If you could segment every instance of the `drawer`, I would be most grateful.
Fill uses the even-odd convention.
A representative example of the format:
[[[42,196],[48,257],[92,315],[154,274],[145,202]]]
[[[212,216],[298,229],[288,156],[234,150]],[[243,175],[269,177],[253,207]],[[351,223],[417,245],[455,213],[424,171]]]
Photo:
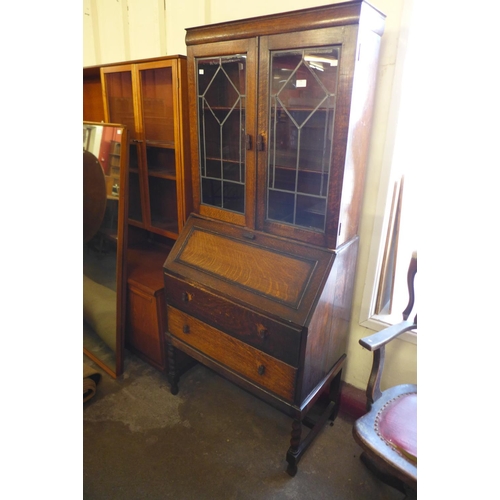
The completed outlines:
[[[171,306],[167,306],[168,331],[173,336],[209,357],[256,384],[280,396],[289,402],[293,402],[295,391],[297,369],[224,333],[217,329]]]
[[[300,351],[301,330],[290,325],[281,323],[213,293],[193,286],[175,277],[165,274],[164,277],[166,298],[167,304],[198,318],[204,322],[290,365],[298,367]]]

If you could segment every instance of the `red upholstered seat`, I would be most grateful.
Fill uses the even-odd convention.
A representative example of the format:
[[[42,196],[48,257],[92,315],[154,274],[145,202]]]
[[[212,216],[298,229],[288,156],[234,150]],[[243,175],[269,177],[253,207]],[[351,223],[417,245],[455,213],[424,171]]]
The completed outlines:
[[[391,446],[413,462],[417,463],[417,393],[408,393],[393,399],[386,404],[378,413],[375,422],[375,427],[379,436]]]

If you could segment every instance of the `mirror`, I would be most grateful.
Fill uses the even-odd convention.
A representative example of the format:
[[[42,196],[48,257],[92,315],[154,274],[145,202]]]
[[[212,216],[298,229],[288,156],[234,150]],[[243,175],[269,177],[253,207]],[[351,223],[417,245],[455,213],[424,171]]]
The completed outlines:
[[[125,320],[126,280],[126,228],[127,212],[127,181],[128,163],[127,130],[122,125],[99,123],[83,122],[83,353],[115,379],[123,373],[123,353]]]

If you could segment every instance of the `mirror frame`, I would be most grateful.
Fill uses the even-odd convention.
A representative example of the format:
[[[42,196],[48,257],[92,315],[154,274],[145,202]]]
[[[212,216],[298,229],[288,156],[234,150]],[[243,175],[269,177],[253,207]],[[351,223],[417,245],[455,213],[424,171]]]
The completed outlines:
[[[123,374],[124,356],[124,348],[126,317],[127,255],[126,256],[128,228],[128,180],[129,160],[128,162],[129,150],[128,131],[125,125],[111,123],[83,121],[83,126],[92,126],[113,127],[121,130],[122,141],[120,151],[120,181],[118,209],[116,286],[117,305],[116,303],[116,361],[114,369],[106,364],[90,351],[83,346],[83,353],[107,373],[114,378],[118,377]]]

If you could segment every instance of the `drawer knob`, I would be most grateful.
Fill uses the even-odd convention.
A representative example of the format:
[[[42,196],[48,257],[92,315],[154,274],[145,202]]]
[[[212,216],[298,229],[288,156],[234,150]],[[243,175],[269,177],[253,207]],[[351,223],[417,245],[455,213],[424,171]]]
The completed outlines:
[[[269,333],[267,328],[260,324],[258,324],[257,327],[257,332],[258,336],[262,339],[264,339],[268,337]]]
[[[258,371],[259,375],[263,375],[265,372],[265,367],[264,365],[260,365],[258,368]]]
[[[183,324],[183,330],[182,328],[183,333],[187,334],[191,332],[190,331],[189,325],[185,324],[184,326]]]
[[[192,300],[192,294],[191,294],[188,292],[183,292],[182,295],[182,299],[184,302],[188,302]]]

